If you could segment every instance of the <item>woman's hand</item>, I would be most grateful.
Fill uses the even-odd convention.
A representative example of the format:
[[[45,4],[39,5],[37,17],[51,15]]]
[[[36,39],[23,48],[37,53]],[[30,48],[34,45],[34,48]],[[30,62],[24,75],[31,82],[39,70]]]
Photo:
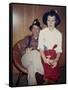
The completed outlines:
[[[52,68],[55,68],[57,66],[57,62],[58,61],[54,60],[53,59]]]
[[[55,68],[57,65],[57,61],[55,60],[50,59],[50,57],[46,59],[45,62],[45,63],[49,64],[52,68]]]
[[[52,65],[53,61],[54,60],[50,60],[50,58],[46,58],[48,59],[45,59],[45,63],[50,64],[48,65]]]

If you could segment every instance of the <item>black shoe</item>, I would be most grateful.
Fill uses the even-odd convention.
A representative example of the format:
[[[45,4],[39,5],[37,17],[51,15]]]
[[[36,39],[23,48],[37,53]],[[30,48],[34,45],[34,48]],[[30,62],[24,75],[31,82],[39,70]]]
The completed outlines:
[[[36,72],[35,76],[37,83],[37,85],[42,85],[44,82],[44,75],[39,74],[41,73]]]

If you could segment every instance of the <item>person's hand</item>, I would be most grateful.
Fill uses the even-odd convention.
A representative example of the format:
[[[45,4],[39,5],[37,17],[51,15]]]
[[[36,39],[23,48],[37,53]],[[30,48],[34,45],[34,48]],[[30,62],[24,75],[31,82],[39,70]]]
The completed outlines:
[[[28,48],[27,47],[26,52],[28,52],[28,53],[32,51],[32,48]]]
[[[50,65],[52,65],[53,61],[54,60],[50,60],[50,58],[48,58],[45,60],[45,64],[46,63]]]
[[[52,64],[52,68],[55,68],[57,65],[57,61],[54,60]]]

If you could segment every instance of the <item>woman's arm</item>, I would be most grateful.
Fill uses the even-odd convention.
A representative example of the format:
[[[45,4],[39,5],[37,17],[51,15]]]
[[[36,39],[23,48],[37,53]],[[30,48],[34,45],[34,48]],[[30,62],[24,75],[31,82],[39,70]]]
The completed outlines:
[[[60,53],[57,53],[57,56],[55,60],[55,61],[59,62],[58,61],[60,57]]]
[[[55,68],[56,67],[60,57],[60,53],[57,53],[56,59],[53,61],[52,66],[53,64],[52,68]]]

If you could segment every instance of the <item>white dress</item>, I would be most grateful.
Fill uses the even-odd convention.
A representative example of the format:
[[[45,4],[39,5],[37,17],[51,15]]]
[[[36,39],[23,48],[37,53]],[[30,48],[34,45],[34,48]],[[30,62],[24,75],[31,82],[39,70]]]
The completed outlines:
[[[26,67],[28,70],[28,85],[37,85],[37,83],[35,77],[35,73],[38,72],[41,74],[44,74],[43,66],[42,66],[40,53],[36,50],[33,50],[29,52],[25,52],[27,53],[23,55],[21,59],[21,61],[24,67]]]

